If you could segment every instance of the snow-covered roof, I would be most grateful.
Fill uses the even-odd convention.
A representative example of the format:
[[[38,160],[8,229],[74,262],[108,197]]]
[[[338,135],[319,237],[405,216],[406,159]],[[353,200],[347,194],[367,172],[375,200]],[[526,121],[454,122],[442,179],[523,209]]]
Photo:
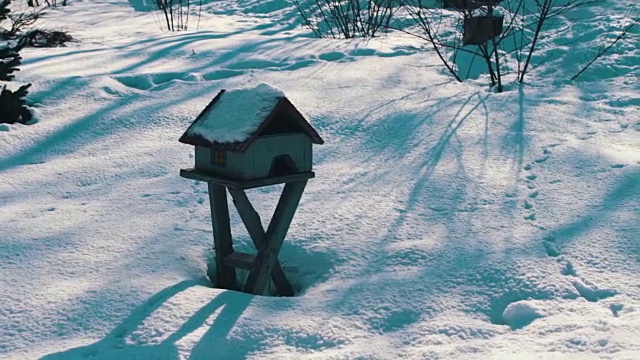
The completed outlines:
[[[314,143],[322,144],[323,140],[291,103],[286,98],[283,91],[267,83],[261,83],[254,87],[220,91],[210,104],[205,108],[182,136],[179,142],[209,147],[220,147],[232,150],[244,151],[248,146],[261,132],[270,121],[281,120],[286,117],[293,120],[299,129],[311,137]],[[287,111],[287,116],[278,116],[276,120],[273,116],[280,110]]]

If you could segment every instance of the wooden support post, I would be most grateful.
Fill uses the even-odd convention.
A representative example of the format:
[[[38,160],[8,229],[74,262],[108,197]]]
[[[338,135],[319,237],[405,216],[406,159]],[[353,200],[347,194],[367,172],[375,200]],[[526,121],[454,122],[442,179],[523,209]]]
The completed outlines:
[[[234,252],[233,248],[227,199],[225,187],[208,181],[208,185],[214,240],[216,268],[216,279],[218,288],[233,289],[238,289],[237,284],[235,268],[229,266],[224,263],[224,258]]]
[[[259,216],[251,204],[244,190],[240,189],[228,189],[232,197],[236,208],[256,248],[259,252],[264,248],[267,242],[266,235]],[[271,277],[280,296],[294,296],[294,290],[291,284],[288,280],[278,259],[276,258],[271,275]]]
[[[244,292],[258,295],[262,295],[275,266],[278,255],[280,251],[302,195],[307,183],[307,179],[302,181],[290,182],[286,183],[266,234],[265,244],[259,250],[246,283],[243,288]]]

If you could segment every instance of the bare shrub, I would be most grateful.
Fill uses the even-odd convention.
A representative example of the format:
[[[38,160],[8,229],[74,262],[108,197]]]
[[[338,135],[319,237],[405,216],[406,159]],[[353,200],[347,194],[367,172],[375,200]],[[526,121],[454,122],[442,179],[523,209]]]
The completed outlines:
[[[515,81],[522,83],[531,68],[533,56],[538,49],[541,39],[551,31],[548,25],[556,18],[576,8],[600,2],[602,0],[440,0],[436,2],[429,0],[400,0],[407,19],[411,24],[399,30],[425,40],[434,50],[450,75],[458,81],[463,81],[470,70],[473,60],[467,69],[460,68],[457,61],[463,56],[481,59],[484,63],[492,86],[497,86],[497,92],[503,92],[504,76],[509,73],[515,73]],[[515,69],[506,65],[514,59],[517,64]]]
[[[73,37],[67,33],[62,31],[54,31],[35,29],[25,33],[20,37],[19,42],[22,46],[27,47],[47,48],[48,47],[58,47],[63,46],[69,42],[74,41]]]
[[[184,31],[188,30],[189,20],[192,0],[155,0],[154,2],[157,8],[162,11],[166,22],[167,31]],[[202,5],[202,0],[199,4],[200,10]],[[197,18],[199,22],[200,11]]]
[[[57,7],[58,5],[58,4],[57,0],[44,0],[48,7]],[[67,0],[63,0],[62,2],[62,6],[66,6],[67,4]],[[37,4],[37,0],[35,0],[36,2]]]
[[[32,10],[30,11],[25,11],[17,13],[12,13],[8,15],[7,19],[9,20],[10,24],[8,32],[8,36],[13,37],[24,30],[32,25],[39,19],[40,15],[40,11],[36,10]]]
[[[302,18],[303,24],[309,28],[317,37],[343,38],[347,39],[357,37],[374,37],[389,30],[396,0],[293,0]]]
[[[637,13],[633,16],[630,16],[632,10],[636,10],[634,9],[636,8],[630,9],[626,17],[629,20],[625,23],[621,24],[617,33],[613,39],[608,43],[603,43],[600,47],[596,53],[575,75],[571,77],[570,81],[577,79],[581,75],[595,62],[602,57],[607,53],[618,43],[628,37],[632,30],[637,26],[640,21],[640,18],[638,18]]]

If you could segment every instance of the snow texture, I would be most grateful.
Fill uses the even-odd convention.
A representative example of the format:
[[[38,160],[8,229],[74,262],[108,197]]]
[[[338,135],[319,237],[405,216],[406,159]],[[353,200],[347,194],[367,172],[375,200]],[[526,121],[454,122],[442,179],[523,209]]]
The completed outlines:
[[[519,301],[510,304],[507,306],[502,315],[505,322],[513,329],[518,329],[528,325],[534,320],[543,316],[539,311],[531,302],[527,301]]]
[[[566,82],[600,47],[603,37],[624,21],[632,0],[598,2],[555,18],[533,57],[535,68],[521,87],[506,76],[507,91],[500,94],[491,91],[485,76],[478,78],[482,62],[460,51],[455,59],[464,70],[472,63],[469,82],[453,82],[425,42],[395,31],[375,39],[317,39],[300,24],[296,7],[287,0],[204,1],[199,28],[192,22],[189,31],[171,33],[160,31],[164,18],[148,0],[72,1],[43,14],[37,23],[44,28],[67,28],[78,41],[57,49],[22,49],[23,64],[16,80],[33,83],[27,102],[39,113],[34,125],[14,124],[0,127],[0,359],[9,359],[540,359],[640,359],[640,167],[639,28],[574,82]],[[178,177],[179,169],[193,166],[194,148],[177,140],[221,89],[247,89],[264,82],[279,87],[327,141],[313,150],[315,178],[309,181],[279,257],[298,294],[290,298],[255,296],[213,288],[206,276],[213,241],[207,184]],[[266,227],[281,193],[280,185],[246,191]],[[235,250],[251,253],[256,250],[233,207],[230,214]],[[501,69],[515,75],[518,62],[508,60]]]
[[[225,91],[214,105],[206,110],[202,117],[191,126],[186,134],[190,136],[199,136],[210,142],[227,143],[244,141],[249,138],[272,111],[280,99],[286,95],[280,90],[266,83],[262,83],[252,88],[242,88]]]

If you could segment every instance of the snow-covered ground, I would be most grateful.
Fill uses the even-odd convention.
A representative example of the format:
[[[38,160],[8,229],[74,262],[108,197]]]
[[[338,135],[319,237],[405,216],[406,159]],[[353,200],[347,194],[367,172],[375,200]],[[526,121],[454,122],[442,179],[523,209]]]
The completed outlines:
[[[224,0],[205,3],[199,30],[171,33],[160,31],[161,18],[142,1],[79,1],[47,12],[40,25],[67,30],[80,41],[58,49],[25,49],[20,81],[34,83],[29,97],[40,119],[35,125],[1,125],[0,131],[0,358],[97,359],[502,358],[640,359],[640,38],[627,40],[573,83],[566,82],[599,46],[599,36],[625,14],[625,1],[612,1],[581,11],[583,22],[548,37],[537,56],[548,56],[523,86],[500,94],[489,91],[484,78],[460,84],[449,79],[435,56],[416,39],[395,33],[372,40],[315,39],[299,25],[295,8],[284,0]],[[310,181],[279,258],[300,294],[292,298],[260,297],[212,288],[205,277],[212,239],[206,184],[179,178],[178,169],[193,166],[193,148],[176,141],[219,90],[254,86],[264,81],[281,89],[327,141],[313,149],[316,177]],[[259,213],[270,214],[279,195],[279,187],[249,191]],[[234,210],[231,218],[236,249],[251,252],[251,242]]]

